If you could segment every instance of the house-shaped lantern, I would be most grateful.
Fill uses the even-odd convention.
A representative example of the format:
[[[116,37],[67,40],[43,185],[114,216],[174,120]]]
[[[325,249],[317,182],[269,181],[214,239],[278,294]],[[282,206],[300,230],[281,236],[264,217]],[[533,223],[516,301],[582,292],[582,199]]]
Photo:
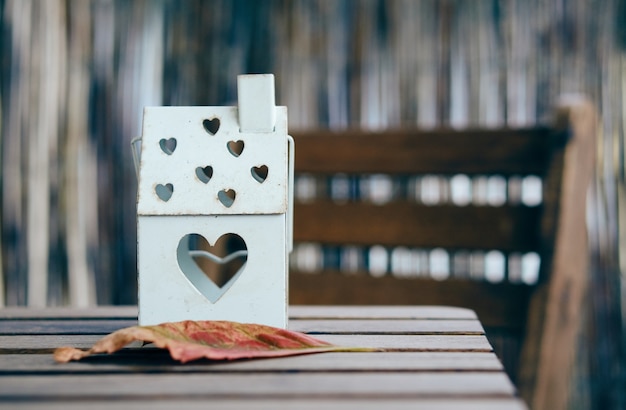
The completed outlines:
[[[238,77],[238,107],[148,107],[144,110],[137,208],[139,295],[139,324],[145,325],[184,320],[227,320],[287,327],[287,291],[288,255],[292,247],[293,141],[287,134],[287,108],[275,106],[273,75],[244,75]]]

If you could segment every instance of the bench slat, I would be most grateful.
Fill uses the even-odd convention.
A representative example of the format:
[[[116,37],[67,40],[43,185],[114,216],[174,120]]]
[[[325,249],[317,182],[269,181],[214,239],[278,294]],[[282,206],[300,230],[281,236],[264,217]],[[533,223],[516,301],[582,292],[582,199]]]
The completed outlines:
[[[474,310],[485,327],[500,327],[514,331],[520,331],[524,325],[529,296],[532,288],[526,285],[515,285],[507,283],[494,284],[485,282],[451,279],[444,281],[422,278],[399,278],[387,276],[377,278],[364,273],[345,274],[340,272],[308,273],[290,272],[290,302],[297,304],[359,304],[384,305],[405,304],[426,305],[440,303],[445,305],[469,307]],[[311,289],[321,289],[317,292],[310,291]]]
[[[207,372],[216,373],[263,372],[315,372],[409,371],[419,372],[428,371],[488,371],[501,372],[503,367],[493,352],[380,352],[376,354],[366,353],[327,353],[323,355],[306,355],[281,358],[277,360],[248,360],[228,362],[216,362],[202,361],[180,364],[171,359],[166,351],[150,348],[129,350],[110,356],[101,356],[85,361],[60,365],[54,362],[51,354],[0,354],[0,375],[22,375],[49,372],[60,374],[81,373],[85,374],[118,373],[154,373],[158,372],[185,373]]]
[[[0,385],[0,396],[5,400],[69,400],[96,398],[101,400],[131,398],[145,398],[157,394],[173,400],[193,397],[199,399],[234,397],[275,397],[296,399],[303,396],[309,398],[342,397],[346,398],[369,397],[383,398],[408,397],[414,398],[427,397],[449,398],[462,396],[511,398],[516,390],[503,372],[386,372],[384,378],[377,372],[368,372],[270,373],[247,373],[134,374],[56,375],[52,377],[43,375],[11,377],[2,377]]]
[[[379,245],[394,246],[437,247],[463,249],[483,249],[509,251],[538,251],[540,243],[540,234],[538,224],[541,207],[511,206],[494,207],[480,206],[428,206],[407,202],[396,202],[379,206],[374,204],[350,202],[341,205],[328,201],[318,201],[313,203],[299,203],[295,205],[294,218],[294,240],[301,242],[317,242],[325,244]]]
[[[451,175],[458,174],[544,175],[549,159],[550,144],[557,144],[560,138],[545,127],[532,129],[466,130],[461,131],[447,130],[422,131],[416,130],[387,130],[379,133],[354,130],[343,131],[339,134],[328,131],[320,132],[292,132],[296,145],[296,172],[326,174],[346,173],[353,174],[381,173],[398,174],[438,174]]]

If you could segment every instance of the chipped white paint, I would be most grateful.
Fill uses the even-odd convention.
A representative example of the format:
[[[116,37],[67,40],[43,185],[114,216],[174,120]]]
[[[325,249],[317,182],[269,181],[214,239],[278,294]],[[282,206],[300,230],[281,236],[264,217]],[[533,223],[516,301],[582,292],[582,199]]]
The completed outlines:
[[[287,109],[274,106],[274,83],[272,75],[238,77],[239,107],[148,107],[144,112],[137,208],[138,228],[139,320],[142,325],[181,320],[229,320],[287,327],[287,284],[288,254],[292,246],[293,141],[287,134]],[[236,250],[230,255],[214,256],[203,250],[194,250],[186,239],[191,233],[204,237],[212,247],[220,237],[234,234],[244,240],[246,250]],[[237,259],[245,259],[245,263],[227,283],[217,284],[203,272],[204,265],[219,262],[228,264]],[[198,259],[203,256],[210,258],[202,265]]]

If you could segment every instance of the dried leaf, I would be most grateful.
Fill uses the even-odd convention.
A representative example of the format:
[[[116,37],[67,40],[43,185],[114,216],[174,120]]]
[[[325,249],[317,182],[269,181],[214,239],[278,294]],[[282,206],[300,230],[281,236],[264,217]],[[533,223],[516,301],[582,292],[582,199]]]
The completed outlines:
[[[335,351],[367,351],[372,349],[362,348],[350,348],[335,346],[301,333],[263,325],[241,323],[226,321],[182,321],[150,326],[134,326],[118,330],[102,338],[90,349],[85,351],[71,347],[61,347],[55,350],[54,357],[57,362],[67,362],[80,359],[98,353],[114,353],[133,341],[152,343],[157,347],[168,349],[172,358],[183,363],[203,358],[214,360],[231,360],[247,358],[275,357]]]

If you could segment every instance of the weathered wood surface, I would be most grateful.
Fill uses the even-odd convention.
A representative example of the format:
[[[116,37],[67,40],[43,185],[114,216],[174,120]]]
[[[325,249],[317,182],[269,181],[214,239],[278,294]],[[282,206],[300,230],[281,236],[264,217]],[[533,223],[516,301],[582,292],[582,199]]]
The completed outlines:
[[[315,398],[306,401],[298,400],[287,400],[271,399],[265,400],[238,398],[223,399],[219,398],[211,398],[210,403],[211,408],[229,410],[252,409],[279,410],[316,410],[323,409],[352,410],[356,409],[367,410],[380,410],[383,405],[385,409],[402,410],[428,409],[433,410],[522,410],[526,408],[521,402],[497,398],[475,399],[469,401],[464,398],[435,399],[422,399],[404,398],[400,397],[380,400],[370,398],[366,399],[337,399]],[[175,398],[173,401],[161,398],[137,401],[121,399],[110,401],[85,400],[59,403],[43,402],[15,403],[10,409],[21,410],[25,409],[66,410],[86,409],[93,410],[109,410],[113,404],[118,408],[132,410],[144,409],[157,410],[169,410],[173,408],[193,410],[205,410],[209,405],[206,400],[196,399]]]
[[[414,175],[434,174],[439,175],[538,176],[542,185],[541,204],[529,206],[514,195],[498,206],[484,206],[482,201],[473,201],[462,206],[442,195],[432,201],[414,195],[411,187],[398,188],[384,201],[369,201],[355,191],[337,196],[324,185],[294,207],[294,239],[299,244],[319,244],[324,258],[321,263],[301,268],[317,272],[292,272],[290,279],[290,302],[295,303],[346,304],[440,304],[466,307],[476,311],[514,380],[519,377],[521,395],[536,409],[565,409],[572,385],[572,370],[588,278],[588,253],[585,221],[587,188],[594,170],[594,153],[597,118],[592,104],[583,98],[569,96],[557,109],[556,121],[549,127],[514,131],[505,129],[477,130],[388,130],[373,132],[351,130],[294,133],[298,149],[297,174],[325,182],[329,175],[364,176],[380,173],[404,182]],[[503,281],[495,285],[479,280],[470,280],[464,285],[457,276],[443,282],[423,277],[423,267],[418,278],[398,278],[387,263],[375,277],[367,274],[367,262],[346,270],[347,264],[335,263],[335,248],[375,246],[427,249],[445,248],[449,256],[461,250],[497,250],[509,255],[535,251],[541,263],[536,282],[529,286],[505,272]],[[452,257],[445,262],[452,273]]]
[[[369,305],[335,306],[325,306],[291,305],[289,309],[289,319],[323,319],[327,318],[338,319],[350,318],[355,319],[438,319],[476,319],[476,315],[472,310],[464,308],[448,306],[420,306],[419,310],[412,306],[373,306]],[[16,307],[7,307],[0,309],[0,319],[36,319],[40,318],[63,319],[90,319],[99,318],[117,320],[136,319],[138,315],[137,306],[99,306],[95,308],[82,308],[50,307],[43,309]]]
[[[289,328],[297,331],[314,334],[352,334],[357,333],[361,335],[373,334],[408,335],[428,334],[433,335],[441,334],[450,335],[484,335],[484,330],[478,320],[434,320],[422,319],[406,320],[402,319],[374,320],[369,319],[351,320],[346,319],[342,320],[331,320],[324,319],[320,320],[296,320],[290,321]]]
[[[292,131],[299,152],[306,152],[306,156],[300,156],[296,162],[296,172],[321,174],[352,173],[356,174],[373,173],[398,174],[436,174],[453,175],[457,173],[476,174],[525,175],[543,173],[549,160],[549,145],[560,137],[551,133],[550,129],[531,128],[533,129],[463,130],[462,132],[451,130],[437,130],[429,131],[400,129],[396,130],[386,130],[382,133],[368,132],[357,130],[342,131],[340,135],[325,131],[302,132]],[[380,144],[383,137],[385,144]]]
[[[446,335],[359,335],[358,341],[360,347],[377,348],[391,350],[414,351],[468,351],[491,352],[492,347],[483,335]],[[69,345],[81,348],[88,348],[103,336],[101,335],[16,335],[14,336],[0,336],[0,354],[5,353],[28,352],[34,353],[51,352],[58,346]],[[348,346],[353,344],[354,334],[319,334],[315,336],[334,344]]]
[[[149,397],[155,395],[184,398],[204,398],[236,396],[255,396],[261,398],[273,398],[278,397],[291,398],[311,396],[346,398],[355,396],[384,398],[389,397],[468,397],[513,397],[514,387],[503,372],[389,372],[381,373],[373,371],[335,372],[327,370],[323,372],[267,373],[222,373],[190,373],[183,376],[176,374],[98,374],[92,377],[84,375],[28,375],[6,378],[0,385],[0,398],[18,400],[61,400],[97,397],[105,399],[116,398]]]
[[[111,357],[92,359],[80,362],[74,362],[64,366],[55,363],[50,354],[0,354],[0,374],[32,374],[40,372],[52,372],[58,374],[68,374],[79,373],[92,374],[100,372],[112,373],[193,372],[211,371],[228,373],[233,372],[324,372],[331,368],[336,372],[379,371],[469,371],[474,372],[503,370],[501,363],[492,352],[441,351],[437,352],[380,352],[375,355],[368,353],[330,353],[322,355],[309,355],[281,358],[269,361],[259,360],[224,362],[199,361],[181,364],[169,358],[169,354],[161,349],[137,348],[127,350]]]
[[[555,184],[554,180],[560,180],[559,198],[546,198],[546,209],[556,217],[546,221],[544,236],[554,240],[550,269],[551,277],[549,281],[542,281],[530,301],[528,325],[528,339],[523,349],[520,373],[520,391],[530,402],[531,408],[544,409],[561,409],[567,407],[570,394],[572,369],[574,365],[582,313],[589,280],[589,259],[587,243],[587,228],[585,223],[586,213],[585,205],[589,183],[593,172],[595,160],[594,151],[598,124],[596,111],[588,100],[578,99],[563,102],[557,111],[556,126],[569,129],[571,141],[562,155],[563,167],[550,170],[546,184]]]
[[[23,334],[50,335],[66,335],[70,334],[83,335],[88,335],[93,334],[100,335],[107,334],[124,327],[128,327],[137,325],[137,320],[71,320],[69,324],[67,320],[51,320],[3,320],[0,330],[0,335]]]
[[[449,306],[420,306],[418,310],[413,306],[382,306],[362,305],[340,306],[298,305],[293,305],[289,307],[289,315],[290,319],[323,319],[327,318],[340,319],[428,319],[476,319],[477,317],[474,311],[466,308],[453,307]]]
[[[96,308],[82,308],[60,307],[36,308],[14,307],[7,307],[0,309],[0,320],[7,319],[70,319],[74,320],[87,319],[94,319],[98,318],[103,319],[121,320],[128,319],[128,320],[137,319],[138,315],[138,311],[137,306],[99,306]]]
[[[290,321],[289,328],[296,331],[315,334],[351,334],[355,333],[366,334],[485,334],[479,320],[440,320],[436,321],[425,319],[408,320],[404,319],[392,319],[384,321],[368,319],[336,320],[325,319],[317,320],[310,320],[295,319]],[[62,335],[79,334],[83,335],[98,334],[107,334],[124,327],[137,326],[137,320],[76,320],[71,322],[72,327],[68,327],[67,320],[3,320],[0,335],[23,335],[27,334],[50,335]]]
[[[428,206],[406,201],[380,205],[369,203],[351,202],[340,204],[326,200],[309,203],[296,203],[294,214],[294,240],[301,242],[318,242],[323,244],[346,245],[373,245],[378,244],[388,246],[441,247],[449,249],[482,249],[526,252],[539,250],[540,242],[540,229],[532,230],[533,226],[539,227],[540,207],[512,206],[493,207],[483,206]],[[480,235],[477,241],[477,231],[480,227]]]
[[[427,278],[400,278],[393,276],[374,277],[364,272],[347,275],[337,271],[326,271],[322,273],[303,273],[293,272],[290,276],[290,298],[303,303],[318,304],[341,303],[368,303],[374,305],[388,305],[411,302],[417,305],[434,303],[455,304],[471,307],[485,327],[497,327],[521,331],[525,320],[528,300],[532,287],[520,284],[502,283],[496,284],[485,282],[451,279],[444,281]],[[312,293],[311,289],[321,289]]]
[[[381,349],[375,352],[333,353],[264,360],[224,362],[198,361],[183,365],[172,360],[166,352],[136,343],[113,355],[98,355],[80,362],[60,364],[54,362],[51,353],[56,346],[69,345],[86,348],[111,329],[136,323],[136,308],[119,309],[117,318],[101,310],[59,311],[58,317],[46,312],[15,309],[0,311],[0,408],[76,408],[80,404],[87,408],[101,408],[113,401],[125,408],[155,408],[155,402],[174,404],[181,408],[193,408],[199,403],[208,403],[219,408],[295,408],[316,408],[327,406],[333,408],[368,408],[372,401],[378,407],[405,408],[409,405],[425,408],[485,408],[524,409],[524,403],[515,396],[515,389],[492,350],[474,313],[467,309],[427,307],[356,307],[293,307],[290,328],[307,332],[337,345],[371,347]]]

